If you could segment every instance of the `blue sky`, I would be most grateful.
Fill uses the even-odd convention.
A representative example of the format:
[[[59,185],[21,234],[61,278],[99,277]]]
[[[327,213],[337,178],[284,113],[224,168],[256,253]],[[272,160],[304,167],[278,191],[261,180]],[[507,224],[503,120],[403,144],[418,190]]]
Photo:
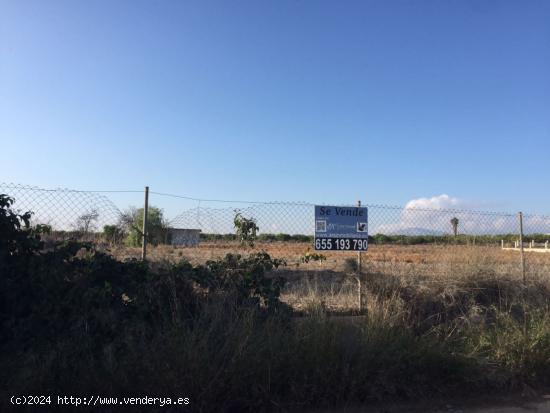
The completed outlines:
[[[550,1],[386,1],[335,2],[309,1],[12,1],[0,0],[0,101],[1,181],[81,189],[139,189],[148,184],[153,190],[207,198],[351,203],[360,198],[364,202],[402,205],[420,198],[441,200],[444,193],[459,207],[549,213],[550,115]]]

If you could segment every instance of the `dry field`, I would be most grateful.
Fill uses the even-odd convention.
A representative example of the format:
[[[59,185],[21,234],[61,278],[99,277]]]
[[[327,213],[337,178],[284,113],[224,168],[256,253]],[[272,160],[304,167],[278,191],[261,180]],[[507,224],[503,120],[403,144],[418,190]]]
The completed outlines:
[[[520,255],[518,251],[501,250],[500,247],[423,245],[404,246],[394,245],[370,245],[368,252],[362,254],[362,271],[364,275],[369,309],[374,310],[380,297],[381,289],[390,289],[395,294],[428,295],[453,297],[459,293],[472,294],[472,289],[484,289],[488,281],[491,286],[509,283],[518,284],[522,277]],[[355,261],[358,253],[348,252],[323,252],[327,260],[304,263],[301,259],[307,251],[313,252],[310,243],[282,242],[257,243],[253,248],[243,247],[238,242],[204,242],[195,248],[188,248],[167,246],[149,247],[148,256],[151,261],[178,261],[185,258],[195,265],[223,257],[228,253],[246,254],[263,251],[269,253],[272,257],[284,259],[288,264],[277,272],[288,280],[281,296],[282,300],[297,310],[306,311],[319,307],[336,312],[353,312],[358,306],[357,282],[349,261]],[[550,255],[525,252],[527,283],[534,286],[550,286]],[[120,247],[110,251],[118,258],[140,257],[140,249]]]

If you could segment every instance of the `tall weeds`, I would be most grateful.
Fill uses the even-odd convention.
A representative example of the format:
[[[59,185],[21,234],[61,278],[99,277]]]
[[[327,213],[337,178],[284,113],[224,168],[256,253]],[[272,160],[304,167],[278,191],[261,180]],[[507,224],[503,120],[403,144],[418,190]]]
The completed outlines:
[[[280,278],[264,276],[283,263],[262,253],[244,257],[233,255],[201,265],[160,263],[149,266],[134,261],[122,262],[95,251],[90,245],[64,244],[43,252],[39,234],[19,222],[24,218],[9,211],[1,199],[0,218],[10,218],[0,223],[11,230],[0,233],[0,317],[2,337],[0,344],[0,402],[4,411],[10,394],[33,394],[190,397],[191,403],[185,411],[210,412],[231,412],[291,410],[393,400],[404,400],[486,392],[533,389],[550,385],[550,283],[543,269],[525,285],[502,268],[497,272],[480,257],[457,263],[449,261],[436,276],[390,266],[368,267],[368,315],[359,317],[335,317],[326,304],[327,292],[337,298],[345,289],[313,279],[308,282],[308,298],[299,317],[277,299],[284,283]]]

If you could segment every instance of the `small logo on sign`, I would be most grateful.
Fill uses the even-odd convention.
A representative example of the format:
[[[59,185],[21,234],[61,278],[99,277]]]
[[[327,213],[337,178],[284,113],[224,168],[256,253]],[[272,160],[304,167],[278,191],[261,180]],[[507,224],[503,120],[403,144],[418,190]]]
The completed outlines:
[[[325,232],[327,231],[326,224],[326,220],[317,220],[316,223],[316,232]]]
[[[357,222],[357,232],[367,232],[367,223],[363,222]]]

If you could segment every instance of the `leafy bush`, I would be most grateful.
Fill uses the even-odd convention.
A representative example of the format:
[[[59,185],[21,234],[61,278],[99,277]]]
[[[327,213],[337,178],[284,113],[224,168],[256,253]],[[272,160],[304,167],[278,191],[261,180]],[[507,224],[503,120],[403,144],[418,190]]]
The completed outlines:
[[[240,212],[236,212],[234,219],[234,225],[236,232],[237,237],[242,244],[247,244],[252,247],[256,238],[257,232],[260,229],[257,225],[255,220],[251,218],[244,218]]]
[[[127,246],[138,247],[142,245],[143,232],[142,230],[144,214],[144,208],[131,208],[124,212],[121,218],[120,228],[121,227],[127,235],[125,242]],[[167,231],[167,224],[163,214],[163,210],[153,206],[149,206],[148,210],[147,231],[147,241],[154,245],[165,243]]]
[[[6,195],[0,194],[0,265],[4,265],[9,266],[15,258],[20,255],[31,254],[40,249],[43,245],[40,239],[40,231],[41,227],[31,228],[30,221],[32,214],[30,211],[23,214],[18,214],[9,209],[13,204],[14,200]]]
[[[273,259],[266,253],[262,252],[244,257],[238,254],[227,254],[223,260],[213,261],[207,261],[205,267],[198,267],[194,277],[195,281],[204,288],[208,288],[210,292],[223,292],[233,294],[238,305],[248,302],[257,304],[261,303],[267,307],[272,309],[280,305],[279,296],[285,281],[282,277],[265,277],[266,273],[286,264],[283,260]]]
[[[105,238],[106,241],[112,244],[120,244],[123,240],[125,238],[125,234],[123,230],[120,226],[116,225],[105,225],[103,228],[103,234]]]

